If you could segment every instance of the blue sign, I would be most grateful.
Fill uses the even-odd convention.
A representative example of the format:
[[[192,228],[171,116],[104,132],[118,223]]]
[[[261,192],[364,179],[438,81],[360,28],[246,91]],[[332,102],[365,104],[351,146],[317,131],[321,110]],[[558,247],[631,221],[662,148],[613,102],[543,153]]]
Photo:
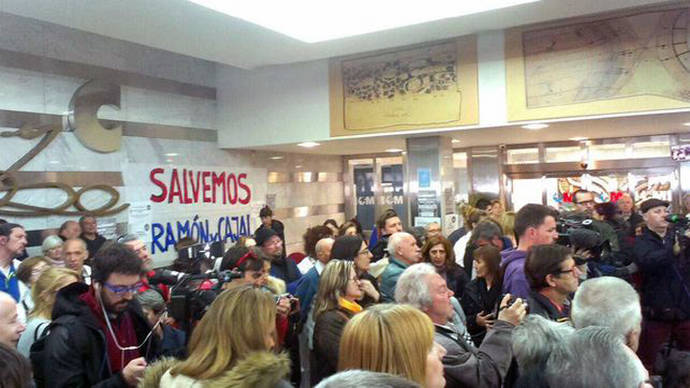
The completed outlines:
[[[419,188],[430,188],[431,186],[431,173],[430,169],[426,168],[421,168],[417,170],[418,178],[418,182]]]

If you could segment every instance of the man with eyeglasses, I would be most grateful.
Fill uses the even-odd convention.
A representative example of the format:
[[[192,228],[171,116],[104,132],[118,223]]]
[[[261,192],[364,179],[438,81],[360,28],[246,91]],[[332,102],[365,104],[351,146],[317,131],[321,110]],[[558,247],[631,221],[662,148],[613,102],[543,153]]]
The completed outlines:
[[[70,387],[93,386],[122,387],[134,386],[142,376],[148,360],[154,359],[159,353],[159,340],[143,314],[139,303],[133,298],[141,287],[142,262],[134,251],[123,244],[113,243],[100,249],[93,261],[91,287],[81,283],[75,283],[61,289],[57,295],[49,334],[32,346],[31,357],[37,387]]]
[[[264,228],[256,231],[255,238],[257,246],[262,250],[264,254],[271,258],[271,266],[270,275],[284,281],[288,285],[300,279],[302,275],[296,264],[293,260],[289,260],[285,257],[283,247],[283,241],[277,232],[270,228]]]
[[[595,196],[593,192],[585,190],[577,190],[573,195],[573,202],[575,206],[575,212],[570,213],[567,218],[584,220],[585,219],[592,219],[592,228],[599,233],[604,241],[608,241],[610,247],[612,251],[619,251],[620,249],[617,233],[612,226],[605,222],[593,218],[593,213],[597,204],[595,201]]]
[[[555,244],[539,245],[531,247],[524,265],[525,274],[530,287],[530,291],[528,299],[529,313],[539,315],[551,320],[560,322],[567,321],[570,313],[570,295],[576,291],[579,285],[579,277],[581,273],[576,264],[570,248]]]
[[[640,209],[646,225],[643,229],[642,234],[636,238],[634,245],[635,261],[639,268],[643,278],[641,294],[643,321],[638,354],[648,370],[653,371],[657,355],[663,344],[672,339],[679,351],[690,351],[690,241],[688,232],[682,233],[683,229],[678,225],[671,225],[667,220],[669,202],[653,198],[642,203]]]

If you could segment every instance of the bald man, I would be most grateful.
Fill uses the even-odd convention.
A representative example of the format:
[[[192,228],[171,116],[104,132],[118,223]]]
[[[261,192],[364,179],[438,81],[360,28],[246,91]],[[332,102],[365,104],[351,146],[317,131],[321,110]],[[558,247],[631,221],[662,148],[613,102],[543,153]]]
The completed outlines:
[[[4,292],[0,292],[0,342],[15,349],[22,333],[25,329],[25,325],[21,323],[19,319],[17,305],[13,297]]]

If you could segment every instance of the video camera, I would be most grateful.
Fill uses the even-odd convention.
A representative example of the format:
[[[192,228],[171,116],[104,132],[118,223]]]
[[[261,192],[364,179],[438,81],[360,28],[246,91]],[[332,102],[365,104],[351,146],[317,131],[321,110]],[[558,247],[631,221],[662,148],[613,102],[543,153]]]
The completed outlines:
[[[584,249],[589,251],[593,260],[600,260],[609,256],[611,251],[609,242],[603,239],[600,233],[594,229],[592,220],[572,217],[565,217],[558,220],[557,229],[559,235],[557,243],[565,246],[572,247],[575,251]],[[584,258],[576,257],[576,262],[581,265],[584,261]]]
[[[201,319],[210,305],[221,292],[224,284],[230,282],[234,279],[243,277],[243,273],[235,271],[214,271],[205,274],[183,275],[172,288],[170,305],[168,309],[171,317],[175,319],[188,334],[193,325],[193,323]],[[202,281],[205,280],[216,280],[215,284],[210,289],[201,289],[196,281]]]

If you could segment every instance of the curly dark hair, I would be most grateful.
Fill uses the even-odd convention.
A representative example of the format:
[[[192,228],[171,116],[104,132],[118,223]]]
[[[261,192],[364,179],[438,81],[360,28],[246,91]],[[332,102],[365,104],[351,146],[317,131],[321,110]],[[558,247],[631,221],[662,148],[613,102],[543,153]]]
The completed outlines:
[[[303,236],[304,248],[306,254],[314,259],[316,256],[315,248],[318,241],[324,238],[329,237],[333,237],[333,233],[331,229],[326,226],[320,225],[308,228]]]
[[[95,255],[92,264],[92,280],[96,282],[102,283],[106,281],[112,273],[116,273],[130,275],[134,275],[141,274],[143,270],[143,261],[138,257],[137,253],[128,246],[120,243],[110,243],[103,246]]]

